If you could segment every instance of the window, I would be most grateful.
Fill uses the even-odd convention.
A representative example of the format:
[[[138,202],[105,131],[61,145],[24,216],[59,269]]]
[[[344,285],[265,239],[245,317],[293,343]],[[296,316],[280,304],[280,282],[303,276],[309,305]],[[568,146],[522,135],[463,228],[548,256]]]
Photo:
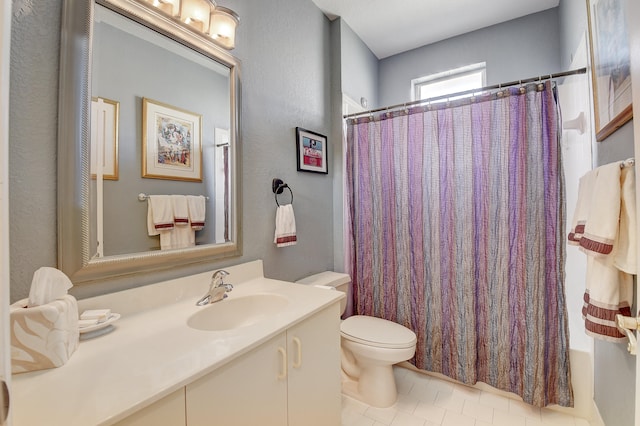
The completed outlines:
[[[475,64],[427,76],[422,77],[412,80],[412,94],[413,100],[422,100],[468,90],[483,88],[486,84],[486,63],[481,63]],[[450,98],[450,100],[465,97],[469,94]]]

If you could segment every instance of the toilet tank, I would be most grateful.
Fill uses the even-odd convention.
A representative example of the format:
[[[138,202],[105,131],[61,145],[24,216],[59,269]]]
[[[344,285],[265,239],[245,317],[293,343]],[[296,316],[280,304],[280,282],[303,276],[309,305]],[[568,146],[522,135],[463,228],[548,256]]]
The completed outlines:
[[[308,285],[318,285],[332,287],[346,294],[351,280],[348,274],[329,271],[319,273],[297,280],[296,283]],[[344,297],[341,301],[341,314],[344,313],[346,307],[347,299]]]

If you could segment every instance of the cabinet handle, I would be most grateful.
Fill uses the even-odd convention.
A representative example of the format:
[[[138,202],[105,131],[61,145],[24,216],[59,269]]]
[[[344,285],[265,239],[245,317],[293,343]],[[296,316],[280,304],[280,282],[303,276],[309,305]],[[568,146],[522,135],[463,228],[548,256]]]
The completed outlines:
[[[282,362],[281,365],[281,371],[279,375],[277,377],[278,380],[282,380],[286,378],[287,374],[287,355],[285,349],[281,347],[278,347],[278,352],[280,353]]]
[[[296,350],[297,355],[296,359],[293,364],[293,368],[300,368],[302,365],[302,345],[300,339],[296,337],[293,337],[293,341],[296,345],[297,352]]]

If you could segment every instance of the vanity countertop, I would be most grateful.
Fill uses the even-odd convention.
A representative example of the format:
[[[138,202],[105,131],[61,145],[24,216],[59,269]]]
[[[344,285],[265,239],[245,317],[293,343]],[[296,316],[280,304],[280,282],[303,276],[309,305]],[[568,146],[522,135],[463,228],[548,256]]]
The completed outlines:
[[[218,303],[255,293],[275,293],[286,297],[290,303],[281,312],[253,325],[229,331],[202,331],[187,326],[188,318],[202,308],[194,304],[207,291],[211,272],[79,301],[80,311],[97,307],[110,308],[122,317],[113,324],[115,331],[82,342],[65,365],[57,368],[14,375],[12,379],[12,412],[14,425],[108,425],[117,422],[258,346],[284,330],[343,298],[343,293],[262,277],[262,261],[256,261],[226,269],[231,273],[228,280],[235,285],[227,299]],[[147,296],[156,293],[158,298]]]

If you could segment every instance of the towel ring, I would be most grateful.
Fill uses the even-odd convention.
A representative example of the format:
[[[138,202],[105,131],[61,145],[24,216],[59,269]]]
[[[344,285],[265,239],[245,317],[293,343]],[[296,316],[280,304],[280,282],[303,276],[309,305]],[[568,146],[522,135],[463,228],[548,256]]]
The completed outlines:
[[[272,191],[274,192],[275,196],[275,201],[278,207],[280,206],[277,196],[283,192],[286,187],[290,192],[291,198],[291,200],[290,204],[294,203],[293,202],[293,193],[290,187],[280,179],[276,178],[272,180]]]

